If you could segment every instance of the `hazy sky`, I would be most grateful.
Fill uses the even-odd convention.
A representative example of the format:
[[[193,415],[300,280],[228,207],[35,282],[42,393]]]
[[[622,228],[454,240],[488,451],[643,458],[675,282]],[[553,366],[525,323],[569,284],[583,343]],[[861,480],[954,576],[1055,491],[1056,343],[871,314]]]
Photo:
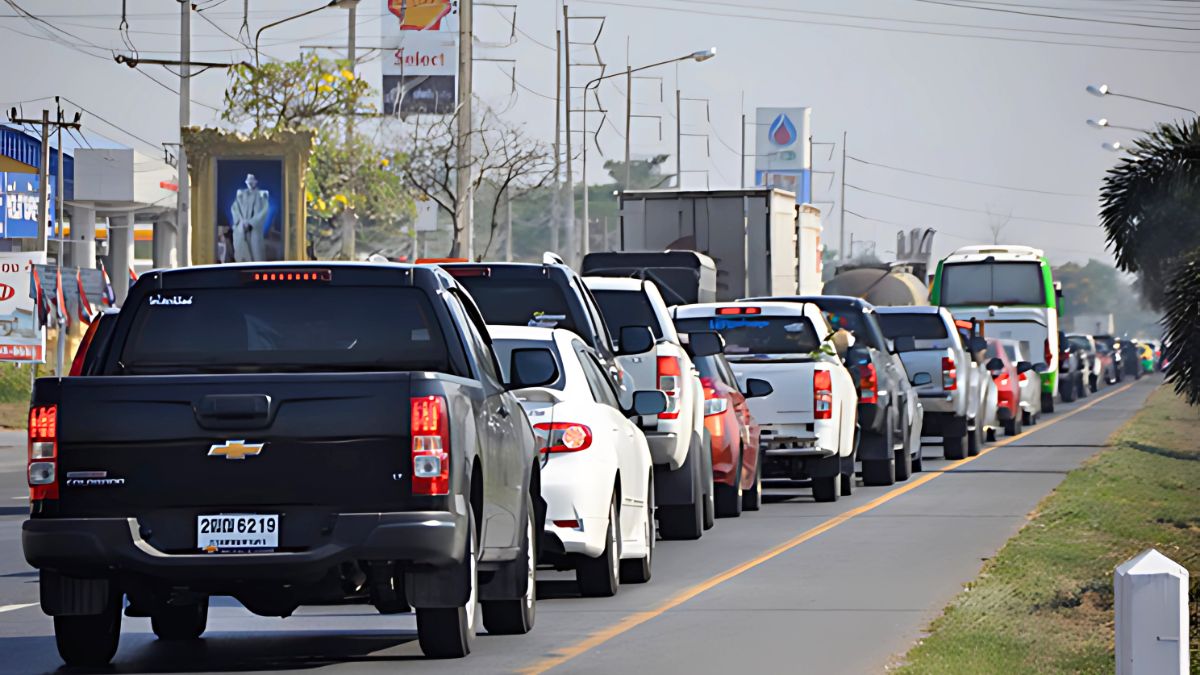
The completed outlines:
[[[634,113],[662,116],[662,140],[652,118],[634,121],[634,156],[674,152],[674,89],[705,102],[684,102],[684,130],[691,135],[684,139],[684,169],[709,172],[685,174],[685,188],[739,186],[740,115],[759,106],[812,106],[815,142],[814,158],[816,171],[814,193],[826,215],[826,242],[837,241],[842,133],[848,133],[847,209],[871,220],[847,214],[846,229],[858,240],[875,240],[882,258],[894,251],[897,226],[931,225],[939,231],[935,253],[993,238],[989,225],[1002,225],[1000,241],[1043,246],[1056,262],[1106,256],[1096,218],[1098,186],[1118,156],[1101,148],[1102,141],[1128,142],[1134,132],[1088,128],[1085,119],[1105,117],[1113,124],[1144,129],[1182,113],[1145,103],[1084,93],[1087,83],[1107,83],[1114,91],[1200,108],[1195,72],[1200,64],[1200,3],[1159,0],[866,0],[856,2],[764,0],[575,0],[569,4],[572,15],[606,17],[597,50],[610,69],[624,68],[627,42],[634,67],[716,45],[717,59],[659,69],[662,83],[647,79],[634,83]],[[86,130],[152,154],[160,142],[177,140],[178,97],[146,76],[175,88],[178,79],[160,67],[137,73],[111,59],[127,38],[144,57],[178,52],[178,4],[172,0],[127,0],[128,37],[121,32],[121,0],[6,0],[0,7],[2,109],[22,103],[25,116],[36,116],[45,96],[62,95],[84,107]],[[476,90],[488,103],[548,142],[553,135],[554,32],[562,13],[556,0],[507,0],[517,4],[514,39],[509,8],[477,6],[477,57],[515,60],[516,94],[505,62],[477,62]],[[248,59],[235,39],[241,31],[243,0],[201,0],[202,15],[193,19],[195,59]],[[294,58],[302,45],[345,44],[346,11],[330,9],[263,33],[264,52],[276,58]],[[602,103],[613,112],[598,138],[605,158],[623,154],[624,78],[616,78],[599,89]],[[215,123],[226,76],[218,70],[193,77],[193,124]],[[321,1],[248,0],[250,32],[270,21],[320,5]],[[359,10],[359,46],[377,48],[385,0],[364,0]],[[572,21],[572,41],[589,41],[599,22]],[[597,147],[590,147],[589,175],[595,183],[605,180]],[[15,5],[58,27],[59,31],[17,16]],[[360,71],[378,85],[379,60],[373,60]],[[589,46],[576,46],[572,55],[580,62],[596,58]],[[857,160],[961,180],[956,182],[870,165]],[[576,86],[598,71],[575,68]]]

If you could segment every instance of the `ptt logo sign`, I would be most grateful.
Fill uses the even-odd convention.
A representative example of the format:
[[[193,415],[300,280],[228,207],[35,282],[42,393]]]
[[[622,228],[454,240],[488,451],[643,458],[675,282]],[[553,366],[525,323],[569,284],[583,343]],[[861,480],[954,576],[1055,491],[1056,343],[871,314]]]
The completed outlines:
[[[778,147],[787,147],[793,145],[798,139],[798,135],[796,127],[790,118],[786,113],[781,113],[774,119],[769,128],[768,133],[768,138],[772,144]]]

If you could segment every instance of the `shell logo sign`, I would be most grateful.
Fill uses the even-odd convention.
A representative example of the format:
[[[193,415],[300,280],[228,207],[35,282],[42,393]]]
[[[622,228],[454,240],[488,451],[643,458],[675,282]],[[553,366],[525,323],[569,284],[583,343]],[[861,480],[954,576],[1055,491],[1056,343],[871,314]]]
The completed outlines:
[[[401,30],[440,30],[441,20],[451,13],[453,7],[453,0],[388,0],[388,9],[401,20]]]

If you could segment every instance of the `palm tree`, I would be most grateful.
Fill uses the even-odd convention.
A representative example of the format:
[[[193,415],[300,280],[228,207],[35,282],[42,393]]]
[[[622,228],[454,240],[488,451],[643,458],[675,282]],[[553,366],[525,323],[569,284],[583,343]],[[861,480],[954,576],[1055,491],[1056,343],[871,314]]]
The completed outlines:
[[[1137,141],[1129,155],[1107,173],[1101,193],[1101,220],[1119,269],[1138,274],[1142,296],[1152,307],[1167,311],[1163,322],[1167,344],[1166,355],[1172,365],[1167,378],[1193,405],[1200,404],[1200,118],[1189,121],[1164,124]]]

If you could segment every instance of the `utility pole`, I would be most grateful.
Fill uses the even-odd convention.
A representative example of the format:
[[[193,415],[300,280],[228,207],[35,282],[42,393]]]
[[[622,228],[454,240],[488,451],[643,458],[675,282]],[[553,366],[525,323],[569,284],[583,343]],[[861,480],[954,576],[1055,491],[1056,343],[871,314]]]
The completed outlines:
[[[575,207],[572,165],[573,156],[572,152],[571,105],[570,33],[570,20],[568,8],[564,3],[563,10],[563,55],[565,60],[564,77],[565,86],[564,91],[564,98],[566,107],[564,116],[565,130],[565,148],[566,152],[565,185],[567,212],[566,226],[564,231],[566,236],[566,249],[572,257],[578,249],[575,229]]]
[[[474,260],[473,241],[473,196],[471,187],[473,167],[472,156],[472,117],[473,31],[472,10],[473,0],[459,0],[459,22],[458,107],[456,161],[456,204],[455,223],[460,228],[453,246],[451,257],[460,257]]]
[[[39,173],[39,196],[38,219],[38,242],[37,251],[48,251],[47,238],[47,230],[49,225],[48,200],[49,170],[49,110],[43,110],[41,121],[41,151]],[[17,119],[13,119],[13,123],[20,123]]]
[[[628,61],[627,55],[626,82],[626,90],[627,96],[626,100],[625,121],[625,149],[624,160],[625,164],[624,173],[624,184],[625,190],[631,189],[631,139],[632,99],[632,69]],[[607,243],[607,231],[606,233],[606,245]]]
[[[839,245],[841,258],[844,260],[850,258],[845,248],[846,241],[845,212],[846,161],[847,151],[846,145],[847,141],[847,132],[843,131],[842,156],[841,179],[841,188],[839,202],[840,211],[839,226]]]
[[[682,157],[681,153],[682,141],[681,91],[677,87],[676,92],[676,150],[677,166],[676,187],[682,190]]]
[[[555,125],[553,149],[554,153],[554,192],[552,202],[550,237],[551,250],[556,253],[561,253],[560,248],[559,235],[562,224],[561,138],[562,122],[562,82],[563,60],[562,30],[556,30],[556,74],[555,97]]]
[[[180,138],[177,163],[177,184],[176,227],[178,239],[177,244],[177,265],[191,266],[190,190],[189,171],[186,152],[182,137],[182,131],[190,126],[190,106],[191,16],[191,0],[180,0],[180,45],[179,116]],[[116,273],[126,273],[122,269]]]
[[[55,191],[56,201],[56,229],[58,241],[56,265],[60,270],[64,267],[65,259],[63,235],[64,199],[64,153],[62,143],[62,131],[64,124],[63,112],[59,102],[59,97],[56,96],[56,131],[57,157],[56,187]],[[66,332],[60,328],[59,337],[56,343],[56,374],[60,377],[64,374],[63,367],[67,337]],[[60,272],[56,278],[61,282],[63,276]],[[61,298],[66,296],[60,292]],[[68,311],[63,309],[64,314]]]
[[[746,188],[745,172],[746,154],[746,116],[744,112],[741,116],[741,128],[740,159],[739,174],[740,184],[742,189]]]
[[[356,213],[348,208],[341,214],[342,228],[342,238],[341,242],[343,257],[348,260],[356,260],[356,232],[359,221]],[[355,74],[357,57],[356,44],[357,2],[348,6],[348,36],[347,51],[348,69],[351,74]],[[345,137],[348,148],[352,141],[354,130],[354,116],[356,111],[352,102],[346,113]]]

